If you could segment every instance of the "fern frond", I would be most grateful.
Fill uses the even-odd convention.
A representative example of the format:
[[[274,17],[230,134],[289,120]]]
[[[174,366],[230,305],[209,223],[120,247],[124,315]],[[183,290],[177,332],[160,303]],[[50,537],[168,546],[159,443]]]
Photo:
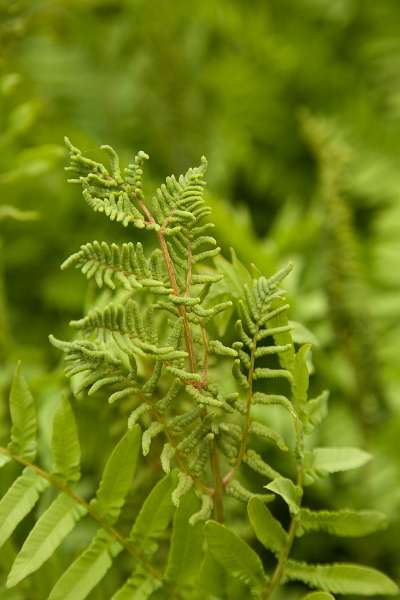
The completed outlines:
[[[238,536],[222,525],[213,521],[209,521],[206,526],[206,536],[208,547],[214,558],[218,562],[229,572],[240,581],[244,583],[249,587],[253,597],[259,598],[268,581],[268,577],[265,573],[260,559],[251,547]]]
[[[344,563],[340,563],[329,565],[314,565],[290,560],[286,563],[285,572],[285,577],[290,580],[294,580],[301,581],[312,587],[325,591],[342,594],[348,594],[371,595],[379,594],[396,595],[398,592],[398,587],[394,582],[381,572],[365,566]]]
[[[134,203],[142,197],[142,164],[148,158],[145,153],[139,152],[136,156],[133,164],[129,166],[125,176],[121,172],[117,155],[108,145],[102,147],[111,157],[111,166],[110,170],[102,164],[88,158],[66,138],[65,141],[70,153],[70,166],[65,168],[74,176],[68,182],[81,184],[85,200],[94,211],[103,213],[111,219],[121,223],[126,227],[129,223],[141,229],[146,227],[144,216]]]
[[[172,346],[163,346],[158,335],[152,307],[147,307],[143,313],[135,300],[129,300],[123,305],[109,304],[106,308],[93,311],[81,320],[71,322],[71,326],[89,336],[93,333],[106,348],[115,347],[120,351],[133,358],[137,356],[148,356],[162,360],[172,360],[187,357],[186,351],[177,350]]]
[[[36,421],[36,413],[33,399],[25,380],[21,373],[21,366],[19,362],[13,378],[10,396],[10,411],[12,423],[9,448],[10,452],[16,454],[29,461],[34,459],[36,455],[36,432],[37,428]]]
[[[378,530],[387,527],[387,519],[385,515],[377,511],[371,510],[364,510],[358,511],[346,509],[337,511],[313,511],[305,508],[301,508],[299,514],[300,527],[299,534],[304,532],[321,530],[334,535],[348,537],[359,537],[367,535]]]
[[[119,285],[130,291],[145,289],[155,294],[170,294],[172,290],[168,285],[168,281],[164,269],[161,250],[155,249],[147,259],[144,255],[141,242],[134,244],[130,242],[120,245],[94,241],[81,246],[80,251],[70,256],[62,265],[62,269],[73,266],[81,270],[86,275],[87,279],[94,279],[99,288],[105,285],[114,290]]]

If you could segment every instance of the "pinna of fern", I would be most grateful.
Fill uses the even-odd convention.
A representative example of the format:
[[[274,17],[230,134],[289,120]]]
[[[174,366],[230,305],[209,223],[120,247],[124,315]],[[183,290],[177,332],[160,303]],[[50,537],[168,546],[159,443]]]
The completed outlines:
[[[87,158],[68,142],[75,183],[81,184],[86,201],[94,209],[124,224],[153,232],[160,246],[147,257],[141,244],[128,243],[121,245],[92,242],[64,262],[64,266],[74,265],[99,286],[107,285],[114,293],[110,303],[71,323],[78,335],[71,343],[50,338],[65,354],[66,374],[74,379],[77,393],[86,389],[91,394],[106,390],[110,403],[124,401],[131,407],[128,430],[142,424],[142,452],[147,455],[156,436],[164,436],[160,459],[162,470],[178,474],[170,494],[172,502],[178,509],[175,526],[190,538],[199,535],[193,531],[213,515],[219,522],[209,521],[204,529],[209,549],[202,572],[205,578],[211,563],[227,570],[234,579],[248,587],[255,598],[268,598],[279,585],[293,579],[327,592],[373,594],[382,591],[391,595],[398,589],[392,581],[376,570],[356,565],[307,565],[288,558],[296,537],[317,528],[337,535],[364,535],[383,526],[386,520],[376,511],[311,511],[302,507],[303,488],[326,474],[364,465],[370,456],[354,448],[312,448],[310,434],[326,414],[327,393],[308,399],[307,346],[295,347],[288,318],[288,304],[280,284],[291,268],[284,269],[268,279],[262,276],[247,277],[242,286],[223,278],[222,270],[207,261],[220,252],[209,232],[213,225],[202,220],[210,214],[203,197],[205,162],[178,179],[170,177],[149,202],[144,199],[142,180],[143,152],[122,174],[117,155],[108,147],[104,148],[111,157],[111,170]],[[248,504],[250,522],[262,543],[278,558],[272,575],[266,574],[256,553],[223,524],[226,494]],[[280,432],[255,418],[256,405],[268,412],[268,407],[277,406],[287,412],[292,422],[294,444],[283,438]],[[236,341],[229,345],[218,339],[217,317],[227,309],[236,316]],[[294,478],[282,473],[263,458],[270,446],[288,455],[295,467]],[[287,504],[292,521],[286,532],[265,505],[279,497]],[[244,464],[268,481],[266,491],[249,489],[240,475]],[[217,378],[221,368],[230,363],[233,372],[228,386]],[[175,567],[168,568],[164,579],[171,584],[176,578]],[[182,509],[191,527],[185,528]],[[264,449],[261,454],[255,450],[255,442]],[[201,506],[192,503],[196,495]],[[367,582],[360,586],[360,576]],[[174,533],[176,544],[182,543]]]

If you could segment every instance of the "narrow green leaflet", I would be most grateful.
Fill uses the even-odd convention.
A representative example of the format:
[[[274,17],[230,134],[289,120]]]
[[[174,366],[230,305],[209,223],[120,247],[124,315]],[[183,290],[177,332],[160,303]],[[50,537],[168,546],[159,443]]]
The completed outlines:
[[[371,460],[371,455],[368,453],[360,449],[352,447],[330,447],[326,448],[318,448],[314,449],[313,454],[314,459],[313,466],[315,470],[324,473],[332,473],[354,469],[362,466]]]
[[[157,590],[162,586],[162,582],[152,576],[144,576],[141,574],[135,574],[113,595],[111,600],[148,600],[156,590]]]
[[[77,428],[75,418],[70,404],[66,398],[63,398],[55,413],[53,423],[52,448],[54,463],[54,472],[63,478],[68,481],[74,482],[80,480],[80,468],[81,454]]]
[[[308,594],[301,600],[335,600],[334,596],[332,594],[325,592],[312,592]]]
[[[304,532],[321,530],[337,536],[352,537],[362,537],[387,526],[387,518],[383,513],[373,510],[362,510],[358,511],[354,510],[324,511],[313,511],[308,509],[302,508],[299,513],[299,519],[301,528]]]
[[[202,558],[202,543],[203,539],[201,522],[190,526],[189,521],[190,516],[198,510],[199,502],[192,490],[182,498],[174,516],[172,538],[165,575],[166,581],[174,583],[178,588],[188,583],[197,574],[199,565]]]
[[[278,554],[284,546],[287,540],[287,534],[280,523],[275,518],[261,500],[257,498],[253,498],[249,501],[248,508],[248,514],[250,522],[258,540],[263,544],[265,548],[276,554]]]
[[[372,568],[353,564],[342,563],[323,565],[314,565],[290,560],[286,563],[285,572],[285,577],[290,580],[298,580],[312,587],[315,587],[321,590],[341,594],[346,594],[371,595],[380,594],[395,595],[399,591],[397,585],[388,577],[379,571]]]
[[[70,532],[76,524],[86,513],[86,509],[77,503],[75,499],[63,493],[61,493],[51,505],[41,516],[28,536],[13,565],[7,581],[7,586],[12,587],[33,572],[39,569],[45,561],[47,561],[64,539]]]
[[[254,550],[244,541],[238,536],[224,526],[214,521],[209,521],[205,527],[205,533],[208,547],[213,556],[224,568],[228,573],[248,586],[255,597],[259,596],[261,592],[267,583],[267,577],[265,573],[260,559]]]
[[[175,508],[172,502],[171,496],[173,491],[176,486],[176,477],[175,473],[171,473],[160,480],[154,487],[144,502],[133,526],[130,533],[130,539],[143,546],[147,539],[157,539],[169,525]]]
[[[109,523],[114,523],[118,517],[123,506],[134,476],[136,470],[139,452],[140,442],[140,427],[136,425],[129,430],[115,447],[105,466],[100,484],[96,495],[96,499],[91,503],[97,512],[105,516]]]
[[[28,461],[33,461],[36,455],[36,433],[37,429],[36,416],[36,412],[33,398],[24,377],[21,373],[21,364],[19,363],[15,371],[12,384],[9,401],[12,426],[11,427],[11,440],[8,447],[10,452],[23,458]]]
[[[264,487],[269,490],[279,495],[284,499],[288,506],[291,514],[296,514],[299,509],[299,505],[301,498],[301,492],[299,488],[289,479],[284,477],[278,477]]]
[[[42,491],[49,485],[47,481],[39,476],[32,468],[28,467],[23,470],[22,475],[18,477],[0,501],[0,547],[5,543],[19,524],[30,512],[37,502]]]
[[[122,550],[122,546],[103,530],[98,531],[98,532],[89,546],[72,564],[60,578],[50,593],[48,600],[84,600],[105,575],[112,565],[112,561]]]

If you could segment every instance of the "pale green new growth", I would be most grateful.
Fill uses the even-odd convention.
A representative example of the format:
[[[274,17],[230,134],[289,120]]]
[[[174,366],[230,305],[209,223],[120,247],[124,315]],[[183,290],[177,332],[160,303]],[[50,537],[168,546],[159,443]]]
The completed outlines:
[[[291,264],[270,277],[252,276],[232,253],[231,262],[220,256],[204,198],[206,160],[180,177],[169,176],[149,200],[143,184],[143,168],[147,155],[140,151],[126,169],[121,169],[118,156],[110,146],[102,146],[109,159],[109,167],[88,158],[69,142],[71,182],[80,185],[88,206],[122,224],[134,237],[136,228],[153,237],[151,251],[135,240],[118,245],[95,241],[84,245],[62,265],[76,267],[102,291],[98,302],[81,318],[70,323],[76,336],[69,342],[50,337],[52,344],[64,353],[66,375],[71,379],[73,392],[83,400],[85,392],[107,400],[128,415],[126,432],[112,452],[89,502],[76,491],[81,475],[80,445],[73,411],[67,399],[62,399],[54,415],[52,444],[53,466],[51,473],[34,463],[36,452],[36,418],[34,401],[18,367],[10,394],[11,437],[8,447],[0,447],[0,467],[13,460],[24,469],[0,501],[0,545],[4,544],[37,503],[42,492],[50,486],[58,494],[32,528],[15,559],[7,583],[12,587],[42,566],[83,519],[91,519],[98,527],[89,543],[56,581],[48,600],[84,600],[122,557],[125,575],[117,583],[111,599],[197,600],[208,597],[235,600],[250,596],[265,600],[288,581],[299,581],[319,591],[308,594],[306,600],[332,600],[331,592],[366,595],[398,593],[396,583],[375,569],[352,564],[312,565],[290,559],[295,539],[315,530],[338,536],[361,537],[386,526],[385,516],[374,510],[310,510],[304,506],[304,487],[332,473],[363,466],[372,457],[355,447],[313,448],[314,430],[327,415],[327,391],[309,399],[309,343],[299,347],[294,341],[288,303],[280,284],[292,269]],[[268,574],[258,553],[234,531],[231,506],[249,517],[255,536],[276,562]],[[136,515],[129,500],[136,492],[134,481],[140,447],[157,481]],[[276,409],[286,416],[288,427],[279,432],[268,417]],[[279,521],[275,504],[287,512],[288,528]]]

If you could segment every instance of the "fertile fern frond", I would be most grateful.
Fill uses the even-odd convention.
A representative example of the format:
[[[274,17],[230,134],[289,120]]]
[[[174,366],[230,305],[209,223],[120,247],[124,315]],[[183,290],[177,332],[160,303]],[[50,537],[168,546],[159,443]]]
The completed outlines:
[[[216,240],[208,233],[214,226],[210,223],[201,224],[202,220],[210,214],[210,208],[204,203],[205,174],[207,166],[207,160],[203,157],[200,167],[189,169],[186,174],[181,176],[177,179],[173,176],[167,178],[165,183],[157,190],[152,203],[152,212],[157,223],[166,234],[169,253],[176,268],[176,274],[178,285],[183,288],[190,286],[192,282],[192,269],[194,265],[217,255],[220,250],[216,244]]]
[[[171,293],[164,267],[161,250],[155,249],[147,259],[144,255],[142,243],[134,244],[130,242],[121,245],[95,242],[82,245],[80,251],[72,255],[60,267],[64,269],[70,266],[75,266],[89,279],[94,279],[99,288],[105,285],[114,290],[118,285],[130,291],[141,289],[147,289],[151,292],[158,294],[166,294]]]
[[[104,310],[95,310],[82,319],[71,322],[71,326],[89,337],[93,334],[106,348],[112,348],[113,344],[122,352],[130,356],[148,356],[162,360],[172,360],[186,357],[187,353],[168,345],[164,345],[159,338],[154,320],[155,318],[154,311],[151,306],[142,311],[136,301],[130,299],[123,305],[110,304]]]
[[[69,150],[70,158],[70,166],[65,168],[74,176],[68,182],[81,184],[85,200],[94,211],[103,213],[111,219],[121,223],[126,227],[129,223],[141,229],[148,227],[152,228],[151,224],[146,225],[144,216],[134,203],[142,197],[142,168],[144,160],[148,158],[145,153],[139,152],[132,163],[123,175],[120,169],[118,155],[108,146],[101,147],[110,156],[110,169],[103,164],[83,156],[81,151],[77,148],[66,138],[65,141]]]

